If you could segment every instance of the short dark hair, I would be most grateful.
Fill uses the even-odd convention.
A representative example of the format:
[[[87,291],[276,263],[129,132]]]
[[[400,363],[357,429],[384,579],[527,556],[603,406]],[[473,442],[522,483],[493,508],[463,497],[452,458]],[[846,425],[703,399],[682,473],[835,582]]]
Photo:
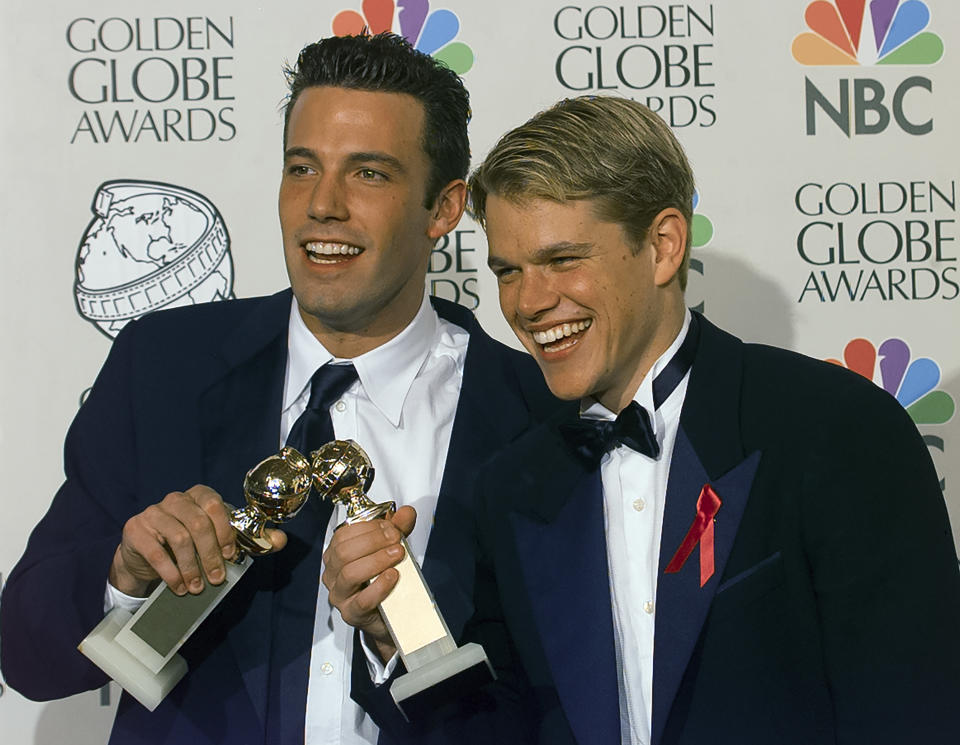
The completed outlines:
[[[444,185],[456,179],[465,179],[469,168],[470,156],[467,126],[470,117],[469,96],[459,76],[446,66],[412,47],[404,38],[391,33],[330,37],[308,45],[300,52],[296,65],[284,69],[289,89],[284,114],[284,145],[286,141],[291,111],[300,94],[309,87],[330,86],[360,90],[405,93],[417,99],[424,107],[425,121],[421,144],[431,164],[430,176],[425,196],[425,207],[431,208]]]

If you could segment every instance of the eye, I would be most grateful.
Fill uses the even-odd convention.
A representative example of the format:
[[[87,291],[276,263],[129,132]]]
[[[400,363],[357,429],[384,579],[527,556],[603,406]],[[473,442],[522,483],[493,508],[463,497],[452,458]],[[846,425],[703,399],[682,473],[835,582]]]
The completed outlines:
[[[550,262],[553,267],[561,269],[571,268],[582,257],[576,256],[562,255],[551,258]]]
[[[314,173],[313,169],[307,165],[303,164],[295,163],[287,166],[286,173],[291,176],[297,177],[310,175]]]
[[[357,175],[364,181],[387,181],[387,176],[381,172],[378,171],[371,168],[360,168]]]
[[[518,269],[511,267],[503,267],[493,270],[499,284],[500,282],[502,284],[511,281],[518,275]]]

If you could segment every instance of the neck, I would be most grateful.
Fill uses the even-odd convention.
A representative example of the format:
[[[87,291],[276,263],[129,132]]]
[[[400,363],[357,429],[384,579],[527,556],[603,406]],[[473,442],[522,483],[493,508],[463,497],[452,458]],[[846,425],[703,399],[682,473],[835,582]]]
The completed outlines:
[[[298,311],[308,329],[335,358],[352,359],[381,346],[400,334],[415,318],[420,308],[423,298],[422,294],[413,302],[405,303],[403,308],[393,307],[388,315],[382,313],[374,318],[368,323],[346,328],[341,328],[325,322],[306,312],[298,304]]]
[[[605,392],[596,396],[597,400],[611,412],[618,413],[628,406],[634,398],[641,384],[659,358],[673,343],[681,331],[685,314],[685,308],[682,295],[677,303],[672,303],[665,309],[662,319],[641,358],[625,385]]]

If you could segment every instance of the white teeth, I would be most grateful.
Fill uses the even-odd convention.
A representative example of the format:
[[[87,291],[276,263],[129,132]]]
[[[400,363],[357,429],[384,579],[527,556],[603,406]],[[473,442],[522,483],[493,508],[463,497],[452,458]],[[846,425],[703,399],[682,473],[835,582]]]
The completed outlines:
[[[564,338],[583,331],[591,326],[592,320],[588,319],[583,321],[559,324],[556,326],[545,331],[538,331],[532,333],[534,341],[539,344],[547,344]],[[561,347],[565,349],[568,344]]]
[[[347,244],[339,243],[315,242],[309,242],[305,247],[308,254],[323,256],[346,255],[354,256],[360,254],[362,249],[358,247]]]

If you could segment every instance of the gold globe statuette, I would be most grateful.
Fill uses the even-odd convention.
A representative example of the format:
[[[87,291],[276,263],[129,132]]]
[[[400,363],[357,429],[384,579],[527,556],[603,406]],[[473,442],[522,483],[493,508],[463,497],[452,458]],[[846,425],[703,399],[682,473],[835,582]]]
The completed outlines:
[[[220,585],[207,584],[200,594],[177,596],[162,582],[134,614],[119,607],[112,609],[98,625],[79,645],[80,650],[151,712],[187,672],[186,661],[176,652],[240,579],[252,563],[251,557],[265,555],[273,550],[265,532],[269,523],[280,524],[294,517],[305,504],[311,492],[314,476],[310,461],[295,449],[285,446],[280,452],[261,461],[246,474],[243,484],[246,506],[231,512],[230,521],[236,532],[238,551],[234,560],[225,562],[226,578]]]
[[[414,719],[440,705],[458,691],[465,691],[481,685],[494,677],[492,668],[482,647],[474,642],[458,647],[452,636],[406,540],[401,538],[405,558],[395,567],[400,575],[398,582],[378,608],[407,671],[390,684],[391,695],[406,718]],[[369,457],[357,443],[351,440],[334,440],[310,454],[314,485],[319,496],[346,507],[346,519],[337,527],[377,519],[388,519],[395,511],[395,502],[374,503],[367,495],[376,473]]]

